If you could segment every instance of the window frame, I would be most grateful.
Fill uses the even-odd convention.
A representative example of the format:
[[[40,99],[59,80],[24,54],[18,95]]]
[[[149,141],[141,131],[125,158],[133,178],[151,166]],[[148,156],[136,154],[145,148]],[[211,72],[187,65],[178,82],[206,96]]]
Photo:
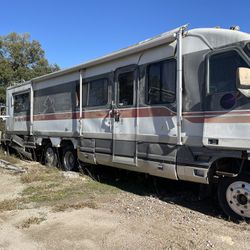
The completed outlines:
[[[214,51],[212,51],[206,55],[206,75],[206,92],[205,90],[206,96],[207,96],[211,95],[210,90],[210,60],[212,56],[224,53],[231,52],[235,51],[245,62],[250,68],[250,61],[246,54],[245,53],[242,49],[241,47],[235,46],[230,46],[230,47],[218,49]]]
[[[151,106],[155,106],[170,105],[176,103],[176,97],[177,79],[177,58],[175,57],[168,57],[170,58],[165,58],[160,60],[151,62],[146,65],[145,83],[145,96],[144,94],[145,101],[144,101],[146,105]],[[167,102],[153,103],[155,104],[149,103],[149,92],[148,94],[149,88],[149,74],[150,66],[156,64],[162,64],[165,62],[171,62],[171,61],[175,62],[175,68],[176,66],[175,75],[175,97],[173,102]]]
[[[83,80],[82,85],[87,84],[87,92],[86,97],[87,95],[87,100],[86,104],[88,102],[89,94],[88,96],[89,90],[90,82],[99,80],[104,79],[107,81],[107,103],[104,105],[94,105],[96,106],[90,105],[92,106],[86,105],[82,105],[82,109],[85,110],[94,110],[98,108],[108,108],[110,103],[110,85],[111,81],[110,78],[110,74],[108,73],[104,73],[106,74],[103,74],[91,77],[83,78]],[[84,95],[82,95],[82,98],[84,98]],[[83,101],[82,103],[84,103]],[[83,88],[84,90],[84,87]]]
[[[34,96],[34,101],[33,106],[34,112],[33,110],[34,115],[49,114],[54,114],[63,113],[74,112],[76,108],[76,92],[72,90],[72,87],[76,88],[78,80],[72,80],[74,81],[64,82],[60,83],[53,86],[51,86],[43,88],[36,89],[33,94]],[[43,111],[39,109],[39,105],[37,110],[38,100],[36,99],[43,98],[54,97],[54,96],[59,94],[63,94],[64,93],[70,93],[71,97],[73,101],[72,107],[65,109],[55,110],[55,112],[48,112],[44,113],[44,109]],[[63,89],[66,88],[66,91]],[[56,104],[54,107],[56,108]],[[58,89],[59,87],[60,91]]]
[[[113,98],[117,107],[120,108],[125,108],[136,107],[138,104],[137,98],[138,94],[139,94],[137,89],[138,87],[138,71],[139,69],[137,64],[130,64],[132,65],[127,65],[116,69],[115,72],[115,77],[114,86],[113,88],[114,94]],[[119,97],[119,76],[122,74],[130,73],[131,71],[133,74],[133,104],[127,105],[119,105],[118,99]]]
[[[12,93],[13,103],[12,107],[13,109],[13,117],[24,116],[30,116],[31,100],[31,92],[29,88],[28,90],[20,91],[21,92],[16,92]],[[29,96],[29,108],[27,110],[17,113],[15,111],[15,97],[21,95],[25,95],[23,94],[28,94]]]

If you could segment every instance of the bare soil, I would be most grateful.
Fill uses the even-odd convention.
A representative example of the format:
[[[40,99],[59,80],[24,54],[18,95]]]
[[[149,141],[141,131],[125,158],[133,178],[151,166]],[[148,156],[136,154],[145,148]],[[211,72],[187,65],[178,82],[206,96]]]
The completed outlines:
[[[17,173],[0,168],[0,249],[135,249],[250,249],[250,225],[246,223],[236,224],[226,219],[218,207],[215,199],[210,198],[200,201],[199,196],[199,186],[191,183],[181,183],[148,177],[134,173],[102,167],[90,167],[84,170],[84,174],[74,173],[67,173],[54,169],[47,168],[37,163],[19,161],[17,165],[27,168],[27,173]]]

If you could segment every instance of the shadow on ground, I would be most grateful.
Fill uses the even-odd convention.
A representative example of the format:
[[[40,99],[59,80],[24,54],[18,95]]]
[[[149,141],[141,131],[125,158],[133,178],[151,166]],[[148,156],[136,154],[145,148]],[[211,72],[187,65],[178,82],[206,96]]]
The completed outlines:
[[[190,182],[176,181],[166,179],[130,171],[103,166],[91,166],[93,165],[81,167],[83,172],[99,182],[114,186],[122,190],[142,196],[151,196],[156,197],[165,202],[182,206],[201,213],[215,217],[224,217],[218,205],[217,200],[216,191],[209,195],[207,195],[206,185],[202,185]]]

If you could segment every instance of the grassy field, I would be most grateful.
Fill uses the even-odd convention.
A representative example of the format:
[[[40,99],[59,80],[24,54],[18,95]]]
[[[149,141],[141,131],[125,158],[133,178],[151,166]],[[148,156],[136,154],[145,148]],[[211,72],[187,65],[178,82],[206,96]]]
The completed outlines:
[[[88,176],[83,176],[79,173],[72,174],[73,177],[68,176],[65,172],[55,168],[48,168],[38,164],[29,162],[27,172],[22,174],[20,178],[21,183],[25,186],[21,194],[18,198],[5,200],[0,202],[0,211],[3,211],[17,209],[23,209],[32,204],[32,207],[51,206],[55,210],[61,211],[70,208],[78,209],[84,207],[97,208],[97,200],[99,203],[102,199],[106,199],[120,190],[116,189],[118,188],[105,184],[103,184],[92,179]],[[14,163],[18,161],[15,157],[6,155],[1,151],[1,158]]]

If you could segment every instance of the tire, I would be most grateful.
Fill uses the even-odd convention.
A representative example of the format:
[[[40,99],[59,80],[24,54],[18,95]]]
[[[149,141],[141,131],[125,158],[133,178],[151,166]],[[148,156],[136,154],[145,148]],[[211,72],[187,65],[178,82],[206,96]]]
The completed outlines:
[[[56,151],[51,145],[47,145],[44,151],[44,164],[49,167],[57,167],[58,165],[58,157]]]
[[[218,198],[220,206],[225,213],[229,218],[234,220],[237,222],[245,220],[246,221],[250,221],[250,176],[245,173],[241,174],[243,175],[233,178],[224,178],[220,181],[218,189]]]
[[[76,170],[78,165],[77,156],[76,150],[71,146],[65,146],[67,147],[63,147],[62,152],[62,167],[64,171],[71,171]]]

